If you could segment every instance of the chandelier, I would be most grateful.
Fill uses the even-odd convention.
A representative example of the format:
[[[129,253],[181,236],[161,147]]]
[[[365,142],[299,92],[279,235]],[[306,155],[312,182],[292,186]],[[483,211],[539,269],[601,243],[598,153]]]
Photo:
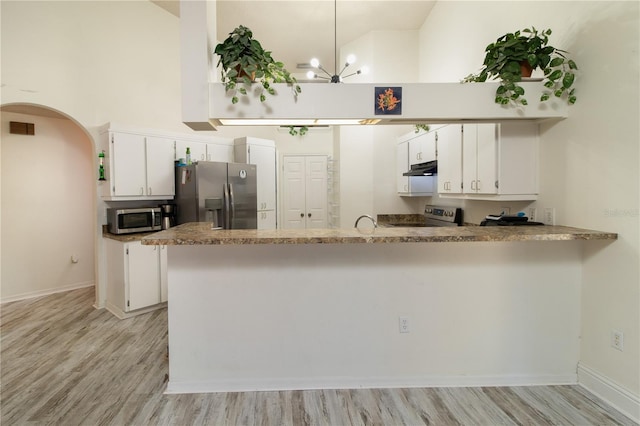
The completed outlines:
[[[352,54],[348,55],[345,63],[342,69],[338,72],[337,29],[337,0],[334,0],[334,52],[335,60],[334,73],[332,74],[323,67],[317,58],[311,58],[310,63],[311,67],[323,72],[326,75],[319,75],[313,70],[308,71],[306,75],[308,79],[322,79],[327,80],[331,83],[341,83],[344,79],[357,74],[367,74],[369,70],[367,66],[362,67],[356,71],[348,75],[342,76],[346,69],[356,61],[356,57]]]

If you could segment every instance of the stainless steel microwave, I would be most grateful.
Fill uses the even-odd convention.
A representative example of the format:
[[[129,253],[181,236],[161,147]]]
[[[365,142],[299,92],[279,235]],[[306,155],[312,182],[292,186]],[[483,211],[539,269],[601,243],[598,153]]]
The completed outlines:
[[[143,232],[158,231],[162,229],[161,225],[162,221],[160,208],[134,208],[126,209],[108,208],[107,213],[108,231],[113,234],[123,234]]]

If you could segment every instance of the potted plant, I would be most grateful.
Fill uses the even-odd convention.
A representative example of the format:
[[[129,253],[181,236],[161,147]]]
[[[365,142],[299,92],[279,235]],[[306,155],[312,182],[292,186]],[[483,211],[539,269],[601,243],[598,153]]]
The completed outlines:
[[[275,61],[272,57],[270,51],[265,51],[259,42],[253,38],[252,31],[247,27],[240,25],[230,33],[226,39],[215,47],[214,53],[219,55],[218,66],[222,66],[221,72],[222,78],[226,91],[237,89],[242,95],[247,95],[247,89],[253,82],[257,81],[261,83],[263,89],[260,95],[260,101],[264,102],[266,98],[265,92],[275,96],[275,89],[271,87],[271,83],[287,83],[293,86],[294,95],[300,93],[301,89],[296,80],[285,68],[283,63]],[[232,104],[238,103],[238,98],[235,94],[232,98]]]
[[[548,36],[553,32],[549,29],[538,32],[535,28],[531,27],[501,36],[495,42],[488,45],[485,50],[486,54],[483,67],[478,74],[470,74],[462,82],[485,82],[488,78],[497,79],[501,82],[496,92],[495,102],[501,104],[507,104],[511,103],[527,105],[527,101],[524,97],[525,91],[518,83],[525,77],[530,77],[532,70],[541,69],[544,74],[543,84],[548,89],[543,92],[540,101],[546,101],[553,95],[560,98],[565,98],[569,104],[574,104],[576,100],[575,89],[573,85],[575,77],[574,71],[577,67],[575,62],[565,56],[567,52],[548,45]]]

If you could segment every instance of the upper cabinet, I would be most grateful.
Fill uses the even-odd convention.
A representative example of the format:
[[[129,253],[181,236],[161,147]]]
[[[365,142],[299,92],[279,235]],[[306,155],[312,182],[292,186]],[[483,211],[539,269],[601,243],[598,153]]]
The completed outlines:
[[[427,133],[421,133],[408,141],[409,147],[409,164],[411,165],[423,163],[436,160],[436,131],[431,131]]]
[[[106,140],[107,149],[105,149],[106,156],[105,173],[107,181],[103,188],[102,194],[103,198],[112,200],[141,199],[165,199],[174,197],[173,163],[173,145],[170,139],[116,131],[109,131],[103,136]]]
[[[175,160],[177,161],[181,158],[186,159],[186,147],[190,148],[190,152],[192,161],[206,161],[229,162],[234,162],[233,139],[229,138],[223,138],[215,137],[205,141],[200,141],[192,139],[178,138],[175,139]]]
[[[435,131],[427,133],[421,132],[417,134],[414,132],[399,137],[396,147],[396,183],[398,195],[405,197],[416,196],[433,196],[435,176],[406,176],[402,175],[409,170],[411,165],[436,160],[436,136]]]
[[[509,122],[498,124],[492,123],[451,125],[439,130],[438,147],[438,193],[444,197],[490,200],[536,200],[538,192],[538,141],[537,124],[528,122]]]
[[[152,130],[135,129],[107,124],[100,129],[99,149],[105,151],[105,172],[106,182],[100,182],[102,199],[113,201],[136,200],[163,200],[172,199],[175,193],[174,164],[181,158],[186,159],[186,148],[190,148],[192,161],[210,161],[233,162],[233,139],[229,138],[193,136]]]

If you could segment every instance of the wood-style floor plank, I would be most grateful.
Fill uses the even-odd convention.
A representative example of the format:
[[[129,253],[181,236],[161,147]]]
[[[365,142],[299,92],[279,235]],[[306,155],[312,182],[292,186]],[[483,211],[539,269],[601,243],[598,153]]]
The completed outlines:
[[[597,425],[638,425],[579,386],[487,387],[481,388],[345,389],[169,395],[164,394],[168,373],[166,308],[125,320],[119,320],[107,311],[93,309],[94,289],[81,289],[40,298],[8,303],[1,306],[0,325],[0,424],[5,425],[245,425],[326,425],[330,426],[373,425]]]

